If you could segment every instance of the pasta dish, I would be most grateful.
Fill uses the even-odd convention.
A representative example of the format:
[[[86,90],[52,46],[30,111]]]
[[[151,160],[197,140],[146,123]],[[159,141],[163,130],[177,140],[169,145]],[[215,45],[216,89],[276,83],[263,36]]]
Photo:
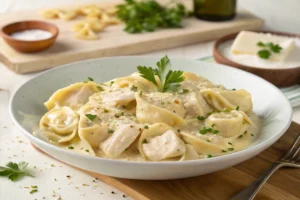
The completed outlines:
[[[90,76],[87,81],[79,82],[58,90],[44,103],[48,111],[40,120],[39,129],[34,134],[53,144],[70,151],[104,158],[134,161],[179,161],[209,158],[223,155],[244,149],[252,143],[259,130],[259,117],[252,112],[252,103],[251,94],[243,89],[227,89],[221,85],[215,85],[205,78],[189,72],[171,70],[170,60],[166,56],[157,62],[157,68],[137,66],[138,72],[125,77],[119,77],[104,83],[96,83]]]

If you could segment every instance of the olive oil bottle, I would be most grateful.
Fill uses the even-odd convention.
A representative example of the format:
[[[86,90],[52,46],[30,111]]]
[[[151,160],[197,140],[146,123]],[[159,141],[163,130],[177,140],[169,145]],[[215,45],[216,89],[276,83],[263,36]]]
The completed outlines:
[[[224,21],[229,20],[235,17],[236,11],[236,0],[194,0],[194,13],[196,17],[203,20],[214,21]]]

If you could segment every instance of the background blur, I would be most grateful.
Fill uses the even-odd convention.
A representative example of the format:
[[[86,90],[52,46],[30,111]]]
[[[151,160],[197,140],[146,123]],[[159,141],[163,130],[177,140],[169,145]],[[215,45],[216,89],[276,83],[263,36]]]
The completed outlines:
[[[244,8],[250,11],[260,17],[266,20],[265,23],[265,29],[272,30],[281,31],[295,33],[300,33],[300,21],[299,17],[300,7],[300,0],[238,0],[238,7]],[[12,11],[32,9],[44,7],[54,7],[58,5],[67,4],[82,4],[92,2],[107,2],[111,0],[96,0],[92,1],[88,0],[1,0],[0,12],[7,12]],[[182,0],[185,1],[193,1],[191,0]]]

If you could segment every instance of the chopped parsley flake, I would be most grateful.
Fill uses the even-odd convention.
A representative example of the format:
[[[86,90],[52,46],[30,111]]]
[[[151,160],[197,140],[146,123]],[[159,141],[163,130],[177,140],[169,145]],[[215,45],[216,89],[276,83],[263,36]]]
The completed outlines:
[[[148,143],[146,139],[145,138],[142,142],[143,144]]]
[[[136,92],[138,88],[136,86],[132,85],[131,90],[132,91]]]
[[[235,150],[233,149],[235,148],[229,148],[226,150],[231,151]]]
[[[241,136],[238,136],[238,138],[243,138],[243,135],[239,135]]]
[[[144,128],[147,129],[149,128],[147,124]]]
[[[143,92],[141,90],[139,93],[139,96],[142,96]]]
[[[251,134],[251,136],[254,136],[254,134]]]
[[[90,120],[92,121],[96,119],[97,115],[89,114],[84,115]]]
[[[99,91],[103,91],[104,90],[101,86],[97,86],[97,88]]]
[[[222,150],[222,152],[226,153],[227,151],[226,150]]]
[[[108,131],[109,135],[110,134],[114,133],[114,130],[110,129]]]
[[[178,133],[182,131],[180,130],[179,128],[177,131]]]
[[[90,77],[88,77],[89,82],[90,81],[94,81],[94,79]]]
[[[30,194],[32,194],[38,191],[37,189],[32,189],[30,192]]]
[[[105,110],[104,108],[104,112],[107,113],[110,111],[106,109]]]
[[[237,89],[233,88],[232,91],[235,91]]]
[[[74,147],[73,146],[69,146],[68,149],[74,149]]]
[[[114,83],[114,81],[111,81],[110,84],[110,88]]]
[[[239,110],[240,107],[238,106],[237,105],[236,110]]]
[[[230,142],[228,142],[229,145],[234,145]]]
[[[206,119],[205,118],[204,116],[198,116],[197,119],[202,121]]]
[[[210,153],[209,155],[208,153],[207,158],[212,158],[213,157]]]
[[[88,148],[87,150],[86,148],[86,152],[89,152]]]
[[[211,141],[207,139],[206,141],[208,142],[212,142]]]
[[[219,130],[214,130],[213,132],[214,134],[218,134],[219,132]]]

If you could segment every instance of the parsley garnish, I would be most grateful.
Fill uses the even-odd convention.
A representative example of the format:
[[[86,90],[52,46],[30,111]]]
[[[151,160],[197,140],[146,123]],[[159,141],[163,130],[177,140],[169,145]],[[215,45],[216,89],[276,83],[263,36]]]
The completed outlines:
[[[201,120],[205,120],[205,117],[203,116],[198,116],[197,119],[203,121]]]
[[[18,164],[13,162],[8,162],[5,167],[1,166],[0,167],[0,176],[6,176],[12,181],[14,181],[24,176],[29,176],[33,177],[34,176],[25,170],[28,164],[27,162],[19,162]]]
[[[238,138],[243,138],[243,135],[239,135],[241,136],[238,136]]]
[[[234,145],[230,142],[228,142],[229,145]]]
[[[156,63],[158,68],[154,69],[151,67],[142,66],[138,66],[137,68],[141,76],[142,77],[156,85],[160,93],[161,92],[181,92],[184,90],[180,88],[181,84],[180,84],[184,79],[183,75],[182,77],[183,71],[177,70],[179,71],[172,71],[171,68],[171,63],[168,57],[164,56],[161,60]],[[159,85],[156,81],[155,76],[156,74],[160,80],[160,84]]]
[[[147,129],[149,128],[147,124],[144,128]]]
[[[272,53],[270,52],[276,53],[280,53],[282,49],[282,47],[277,44],[275,44],[271,42],[267,43],[259,42],[258,41],[257,46],[264,48],[265,49],[260,50],[258,53],[259,57],[263,59],[268,59],[271,55]]]
[[[238,106],[237,105],[236,110],[239,110],[240,107]]]
[[[90,77],[88,77],[89,82],[90,81],[94,81],[94,79]]]
[[[184,4],[178,3],[171,7],[164,6],[154,0],[139,1],[133,0],[126,0],[125,3],[118,5],[117,17],[125,23],[125,31],[129,33],[139,33],[144,31],[147,32],[152,32],[159,28],[178,28],[182,27],[181,22],[183,17],[188,16],[188,13],[185,8]]]
[[[212,158],[213,157],[210,153],[209,155],[208,153],[207,158]]]
[[[227,151],[226,150],[222,150],[222,152],[226,153]]]
[[[235,148],[229,148],[226,150],[231,151],[235,150],[233,149]]]
[[[148,143],[146,139],[145,138],[142,142],[143,144]]]
[[[84,115],[90,120],[92,121],[96,119],[97,115],[89,114]]]
[[[254,135],[255,134],[251,134],[252,138]]]
[[[258,56],[263,59],[267,59],[271,56],[271,52],[268,50],[261,50],[258,52]]]
[[[74,149],[74,147],[73,146],[69,146],[68,149]]]

